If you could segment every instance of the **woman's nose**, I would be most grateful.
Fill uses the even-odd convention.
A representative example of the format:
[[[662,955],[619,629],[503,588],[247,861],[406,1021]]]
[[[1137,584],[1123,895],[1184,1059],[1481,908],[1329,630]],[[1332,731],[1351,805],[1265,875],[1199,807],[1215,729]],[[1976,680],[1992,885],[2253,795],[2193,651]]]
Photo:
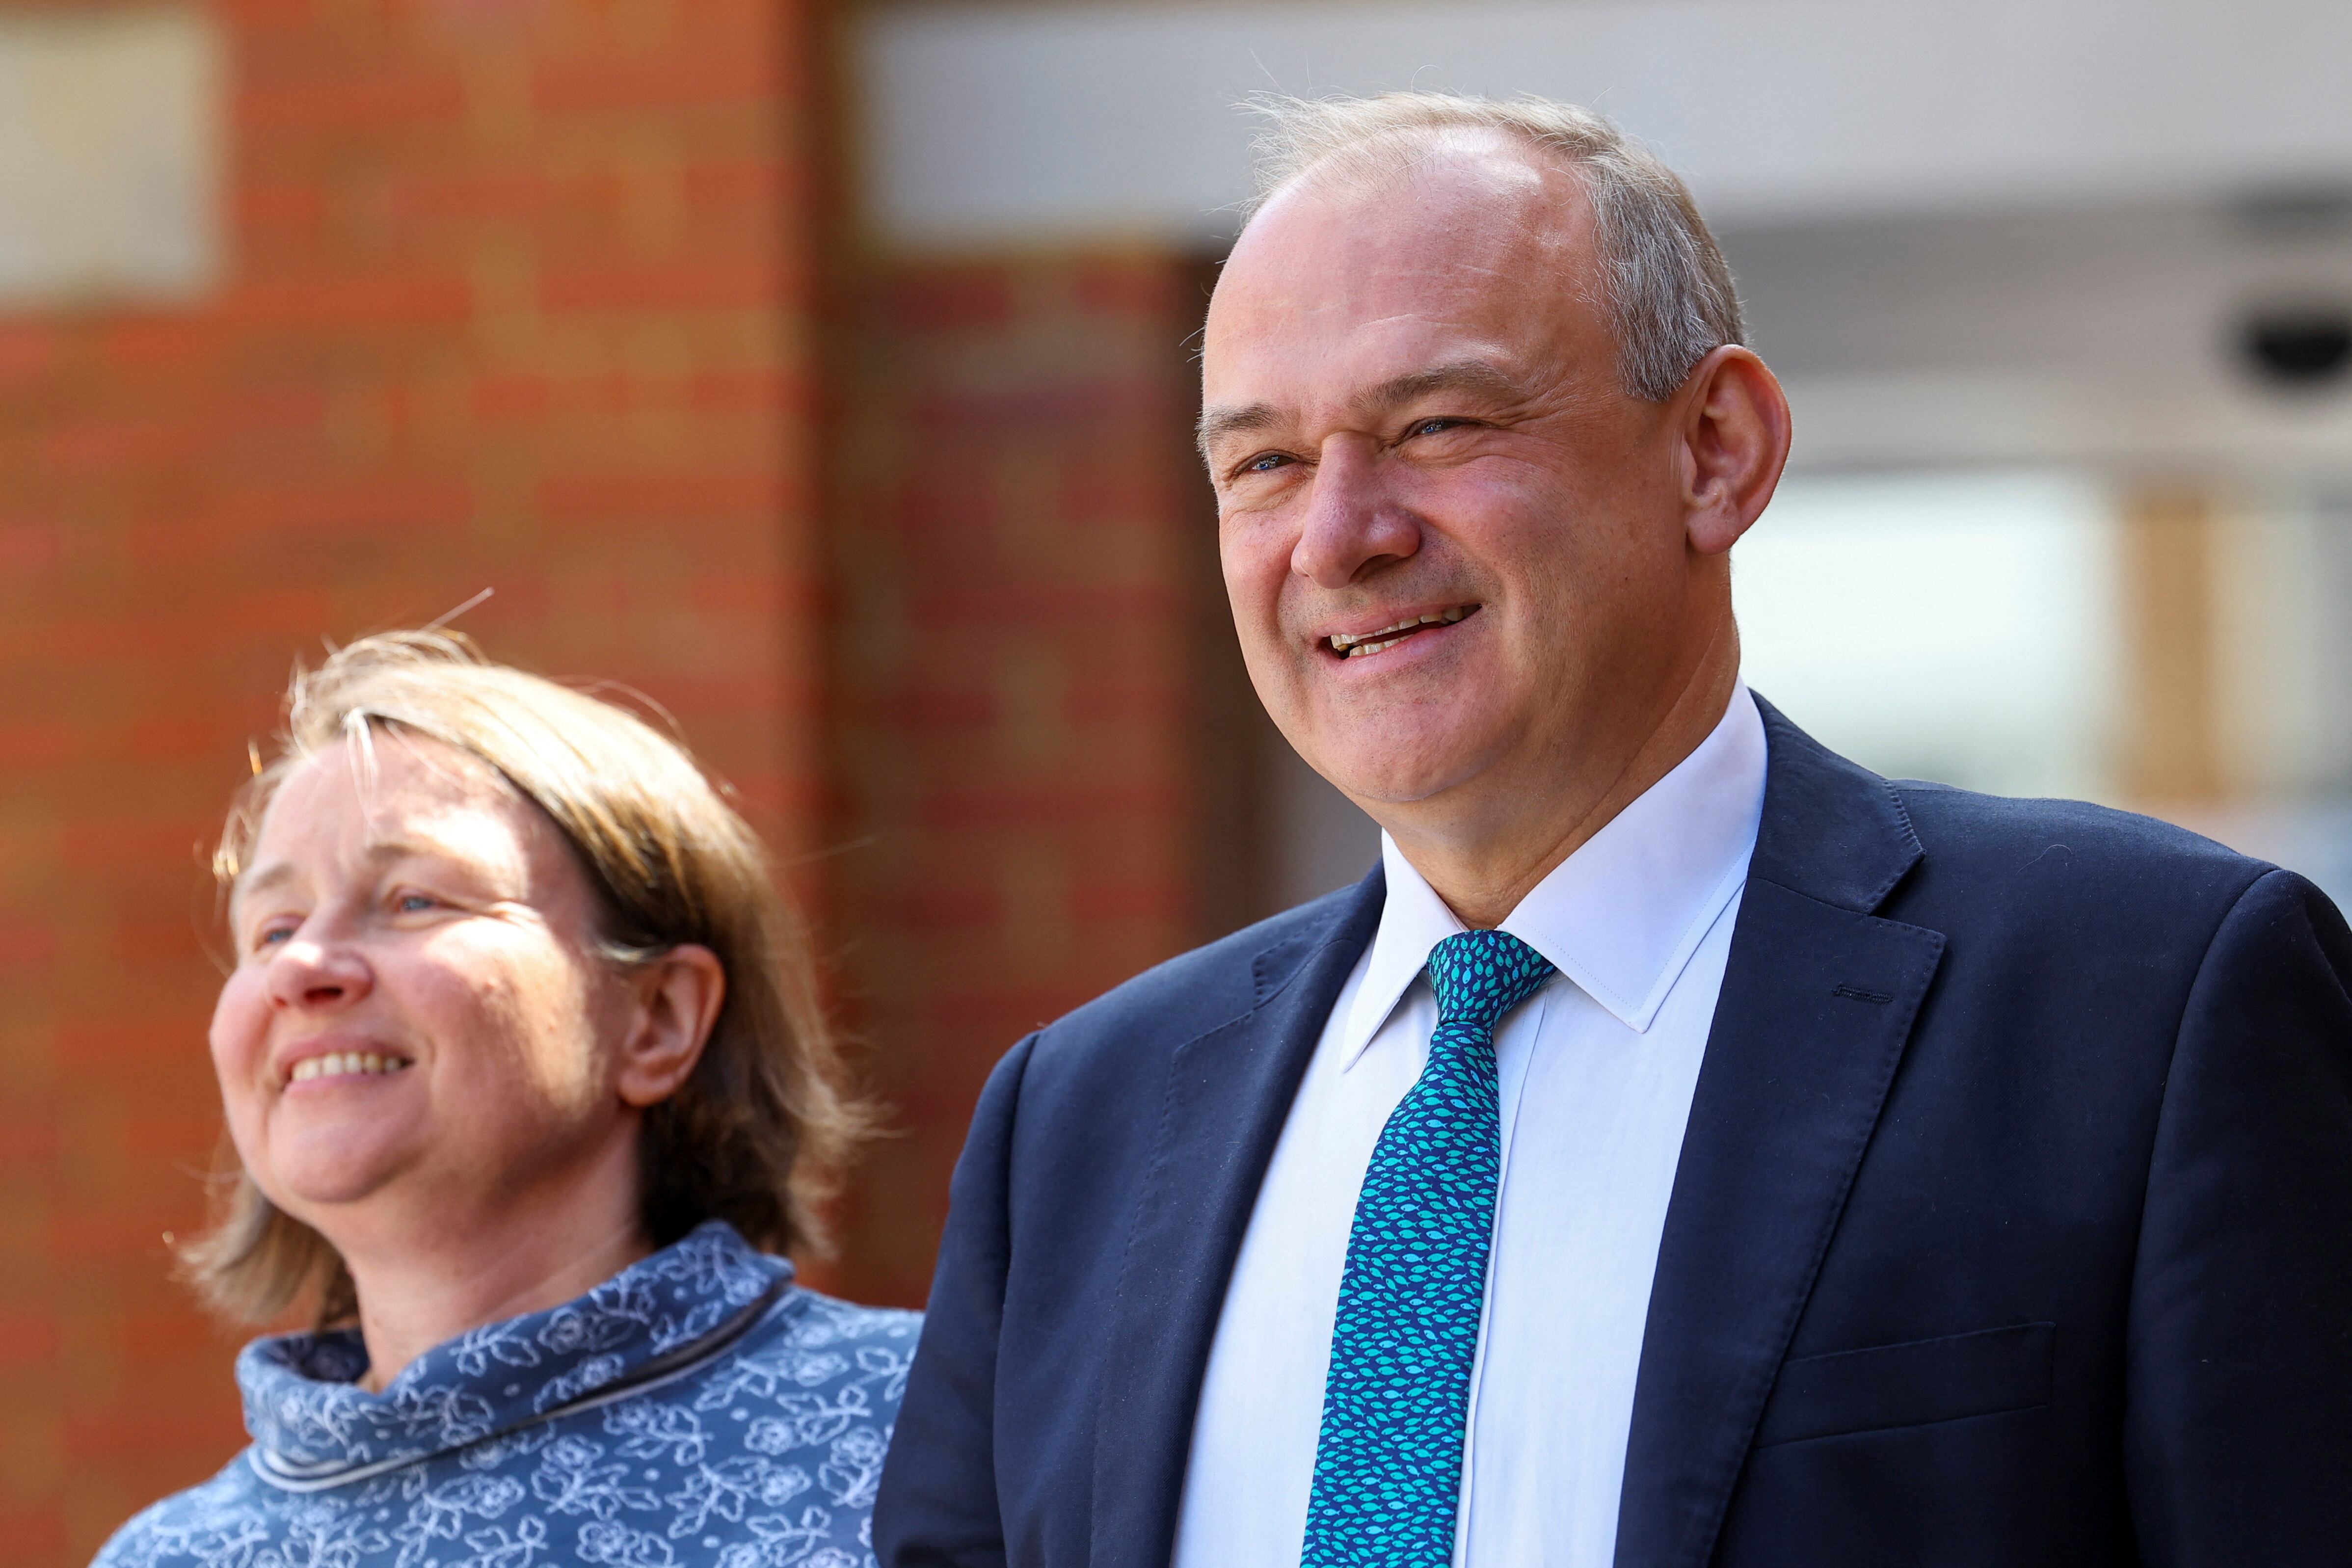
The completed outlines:
[[[1384,490],[1378,459],[1362,443],[1336,437],[1326,444],[1318,457],[1302,528],[1292,555],[1292,570],[1324,589],[1336,590],[1350,585],[1380,564],[1409,558],[1420,548],[1420,529],[1410,511]]]
[[[314,934],[306,928],[294,933],[274,952],[268,966],[268,988],[271,1001],[280,1008],[305,1009],[331,1009],[357,1002],[372,989],[372,971],[355,947],[327,931]]]

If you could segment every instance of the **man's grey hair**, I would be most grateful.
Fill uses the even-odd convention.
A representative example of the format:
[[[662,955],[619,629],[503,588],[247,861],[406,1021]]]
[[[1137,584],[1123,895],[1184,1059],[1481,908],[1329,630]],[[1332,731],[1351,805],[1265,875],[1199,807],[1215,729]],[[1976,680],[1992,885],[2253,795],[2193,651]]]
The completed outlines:
[[[1605,276],[1606,303],[1620,346],[1620,378],[1628,393],[1657,402],[1673,396],[1698,361],[1720,345],[1744,341],[1742,313],[1732,276],[1684,183],[1662,160],[1602,117],[1580,107],[1529,97],[1508,100],[1430,92],[1395,92],[1372,97],[1307,99],[1267,95],[1249,104],[1267,123],[1255,143],[1257,188],[1251,213],[1285,186],[1328,163],[1341,174],[1392,178],[1410,172],[1425,151],[1430,132],[1480,128],[1516,136],[1577,169],[1589,196]]]

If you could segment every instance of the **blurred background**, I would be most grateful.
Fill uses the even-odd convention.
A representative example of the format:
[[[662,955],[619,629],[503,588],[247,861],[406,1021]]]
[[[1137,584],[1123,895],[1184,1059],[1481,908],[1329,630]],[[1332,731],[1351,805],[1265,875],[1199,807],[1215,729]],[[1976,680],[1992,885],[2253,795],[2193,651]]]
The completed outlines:
[[[990,1063],[1024,1031],[1152,962],[1361,873],[1375,835],[1272,736],[1229,648],[1206,492],[1189,450],[1193,334],[1246,182],[1245,94],[1430,87],[1567,97],[1609,111],[1686,172],[1727,246],[1759,348],[1792,392],[1799,455],[1780,499],[1734,559],[1751,683],[1826,740],[1877,768],[2002,791],[2081,795],[2168,816],[2352,892],[2352,14],[2337,0],[1686,0],[850,5],[825,0],[200,0],[0,5],[0,1560],[78,1564],[136,1507],[213,1471],[241,1442],[229,1352],[169,1281],[165,1236],[195,1227],[219,1124],[202,1036],[215,985],[205,850],[291,666],[333,638],[428,620],[494,588],[461,622],[496,655],[561,676],[623,681],[663,705],[766,833],[817,931],[835,1003],[899,1129],[866,1164],[817,1281],[869,1301],[919,1301],[965,1117]]]

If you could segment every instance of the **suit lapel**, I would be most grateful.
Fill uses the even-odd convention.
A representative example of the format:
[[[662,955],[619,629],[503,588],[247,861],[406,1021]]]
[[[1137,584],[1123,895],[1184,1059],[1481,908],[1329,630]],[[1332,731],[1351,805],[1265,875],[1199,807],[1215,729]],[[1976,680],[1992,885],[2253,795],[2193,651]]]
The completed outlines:
[[[1656,1267],[1629,1436],[1615,1560],[1620,1568],[1696,1568],[1707,1560],[1750,1442],[1944,946],[1941,934],[1875,917],[1874,911],[1921,854],[1898,800],[1882,779],[1826,752],[1762,704],[1770,747],[1763,821],[1690,1115]]]
[[[1375,930],[1384,901],[1383,876],[1377,866],[1326,921],[1255,957],[1254,1006],[1246,1015],[1183,1043],[1170,1057],[1162,1112],[1108,1323],[1094,1469],[1093,1560],[1101,1563],[1164,1560],[1171,1548],[1199,1392],[1227,1285],[1268,1163],[1335,999]]]

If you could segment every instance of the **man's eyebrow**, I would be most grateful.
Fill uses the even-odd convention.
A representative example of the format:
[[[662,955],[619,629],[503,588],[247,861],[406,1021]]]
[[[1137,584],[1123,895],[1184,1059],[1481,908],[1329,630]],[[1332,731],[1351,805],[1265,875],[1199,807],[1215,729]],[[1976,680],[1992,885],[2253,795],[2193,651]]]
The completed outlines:
[[[1204,409],[1196,424],[1196,443],[1204,455],[1213,444],[1233,434],[1255,432],[1269,428],[1279,423],[1279,416],[1270,404],[1252,404]]]
[[[1360,413],[1381,413],[1437,393],[1462,393],[1505,402],[1522,400],[1528,393],[1517,378],[1490,361],[1475,358],[1446,362],[1403,374],[1358,395],[1352,402]]]
[[[1444,363],[1402,374],[1357,395],[1351,402],[1361,414],[1377,414],[1437,393],[1458,393],[1501,402],[1517,402],[1528,395],[1517,378],[1486,360],[1467,359]],[[1196,440],[1203,454],[1226,436],[1271,429],[1282,423],[1282,416],[1269,403],[1252,404],[1204,409],[1196,426]]]

